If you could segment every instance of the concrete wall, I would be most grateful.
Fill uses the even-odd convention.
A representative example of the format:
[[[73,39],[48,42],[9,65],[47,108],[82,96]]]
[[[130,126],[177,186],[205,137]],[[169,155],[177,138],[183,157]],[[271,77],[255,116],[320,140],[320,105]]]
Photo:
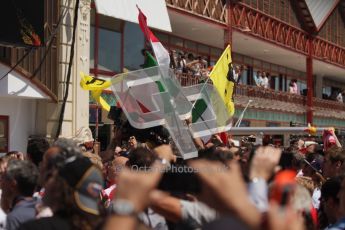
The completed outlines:
[[[36,103],[34,99],[25,99],[4,97],[0,97],[0,115],[4,115],[9,116],[9,151],[15,150],[19,151],[26,152],[27,145],[27,141],[29,136],[35,133],[35,123]]]
[[[90,0],[81,0],[80,3],[78,13],[78,21],[76,37],[74,58],[72,66],[71,79],[70,83],[68,84],[69,90],[60,136],[67,137],[73,136],[78,129],[82,127],[88,127],[89,121],[89,100],[88,91],[82,90],[79,83],[80,81],[80,72],[89,73],[89,63],[90,11]],[[58,72],[59,80],[58,103],[43,101],[38,102],[39,112],[37,118],[37,133],[45,133],[48,138],[55,138],[61,106],[66,88],[66,83],[73,31],[73,24],[75,0],[70,1],[60,1],[60,12],[67,12],[62,21],[59,32],[58,47]],[[63,5],[65,3],[68,5]]]

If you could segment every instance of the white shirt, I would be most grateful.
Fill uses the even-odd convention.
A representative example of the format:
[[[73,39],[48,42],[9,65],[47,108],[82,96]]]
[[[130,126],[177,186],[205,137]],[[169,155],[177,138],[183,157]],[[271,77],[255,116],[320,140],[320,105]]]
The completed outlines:
[[[336,96],[336,100],[339,102],[342,102],[343,104],[343,98],[342,93],[339,93],[337,97]]]
[[[268,77],[265,76],[262,80],[261,86],[262,85],[265,89],[269,88],[269,81]]]

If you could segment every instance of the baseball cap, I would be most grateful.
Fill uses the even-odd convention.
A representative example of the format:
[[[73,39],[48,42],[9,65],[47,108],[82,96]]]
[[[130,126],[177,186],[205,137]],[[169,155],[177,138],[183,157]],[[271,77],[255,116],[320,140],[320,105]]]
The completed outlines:
[[[101,172],[88,158],[80,156],[74,156],[69,158],[65,161],[65,165],[59,170],[59,174],[74,190],[73,195],[77,205],[81,210],[94,215],[99,215],[99,210],[100,194],[103,188],[104,179]]]
[[[307,159],[304,159],[304,162],[308,165],[315,171],[321,174],[322,172],[322,167],[323,163],[322,159],[317,158],[313,159],[310,163]]]

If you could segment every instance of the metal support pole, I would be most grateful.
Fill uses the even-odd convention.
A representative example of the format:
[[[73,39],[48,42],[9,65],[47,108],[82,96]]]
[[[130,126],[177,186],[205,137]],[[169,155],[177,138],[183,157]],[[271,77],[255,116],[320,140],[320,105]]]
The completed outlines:
[[[227,0],[226,2],[227,12],[227,29],[224,30],[225,35],[224,38],[224,48],[226,48],[229,43],[231,48],[232,46],[232,23],[231,16],[232,18],[231,11],[232,13],[231,9],[232,5],[231,0]]]
[[[308,40],[309,51],[308,55],[306,59],[306,64],[307,84],[307,123],[312,124],[313,122],[313,90],[314,86],[313,81],[313,57],[312,59],[313,53],[313,39],[311,36]]]

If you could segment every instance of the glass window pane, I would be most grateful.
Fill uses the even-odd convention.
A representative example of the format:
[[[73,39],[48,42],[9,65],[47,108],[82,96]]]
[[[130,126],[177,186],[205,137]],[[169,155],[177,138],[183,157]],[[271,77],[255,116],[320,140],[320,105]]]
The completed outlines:
[[[185,40],[185,45],[184,43],[186,49],[187,48],[192,50],[195,50],[196,52],[197,48],[196,43],[191,41]]]
[[[254,66],[259,68],[260,70],[262,67],[262,62],[259,60],[254,59]]]
[[[277,65],[271,64],[271,69],[272,73],[273,71],[278,72],[278,66]]]
[[[286,87],[285,88],[286,88],[286,91],[289,91],[289,86],[290,86],[291,79],[287,79],[287,81],[286,81]],[[298,86],[299,87],[299,86]],[[300,89],[300,88],[299,88]]]
[[[175,37],[172,36],[170,39],[170,44],[177,46],[183,47],[183,40],[179,38]]]
[[[233,61],[235,61],[239,63],[242,63],[243,59],[242,61],[242,55],[236,53],[232,53],[232,57]]]
[[[246,64],[252,66],[253,66],[253,59],[245,56],[244,59],[244,64]]]
[[[169,41],[169,36],[166,34],[161,33],[157,32],[153,31],[155,32],[153,32],[162,43],[165,42],[163,43],[168,43]]]
[[[141,50],[144,49],[144,42],[145,42],[143,33],[138,25],[130,22],[126,22],[124,29],[124,67],[130,70],[134,70],[139,69],[142,67],[140,65],[144,64],[144,57],[141,53]]]
[[[213,55],[217,57],[220,57],[222,53],[222,50],[220,49],[215,48],[211,48],[211,55]]]
[[[99,39],[98,60],[98,68],[103,70],[110,71],[121,72],[121,64],[120,63],[121,59],[120,55],[121,51],[121,34],[117,32],[99,28]]]
[[[263,69],[266,71],[270,71],[270,64],[266,62],[263,62]]]
[[[121,30],[121,26],[122,22],[120,20],[110,17],[98,14],[99,20],[99,27],[103,28],[104,29],[120,32]]]
[[[240,82],[243,84],[247,84],[248,80],[248,70],[245,68],[242,72]]]
[[[199,44],[198,47],[198,52],[202,53],[209,54],[209,47],[201,44]]]

